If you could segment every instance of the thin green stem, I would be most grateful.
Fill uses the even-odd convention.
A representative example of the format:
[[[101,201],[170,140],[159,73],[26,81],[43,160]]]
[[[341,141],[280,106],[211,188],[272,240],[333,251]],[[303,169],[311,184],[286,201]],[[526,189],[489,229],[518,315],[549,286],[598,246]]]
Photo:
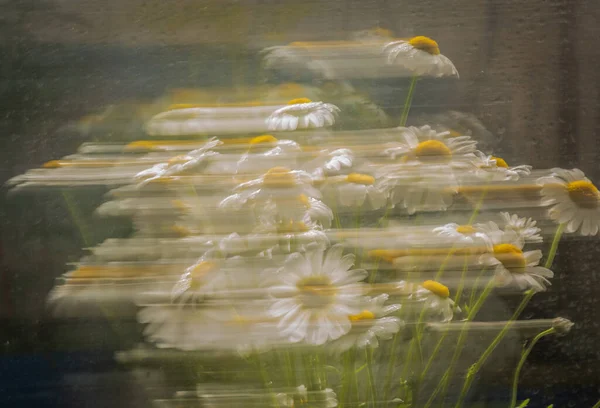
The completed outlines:
[[[444,398],[447,388],[450,377],[451,378],[454,367],[461,354],[468,335],[468,322],[472,321],[482,306],[494,287],[494,281],[490,279],[490,281],[471,310],[470,310],[466,320],[460,332],[456,347],[453,355],[448,367],[441,380],[431,395],[425,406],[427,408],[434,402],[437,395],[441,390],[442,400]]]
[[[419,77],[417,75],[413,75],[411,79],[410,85],[408,91],[405,101],[402,114],[400,120],[400,126],[405,126],[407,121],[411,106],[414,93],[415,86],[417,81]]]
[[[483,366],[489,357],[500,343],[509,330],[525,308],[535,292],[530,290],[529,289],[520,304],[506,324],[480,357],[470,368],[467,374],[458,402],[454,408],[460,408],[462,405],[476,375]]]
[[[565,223],[559,225],[555,233],[547,259],[545,265],[546,268],[550,268],[552,264],[558,248],[559,242],[565,227]]]
[[[519,362],[517,366],[513,380],[512,389],[512,395],[510,408],[516,408],[517,390],[519,378],[522,367],[523,367],[528,356],[537,342],[542,338],[548,335],[555,333],[556,329],[553,327],[544,331],[543,331],[534,337],[529,344],[524,350],[522,354]]]
[[[72,194],[68,191],[63,189],[61,192],[64,198],[67,205],[68,210],[75,224],[78,228],[82,239],[86,247],[91,245],[91,235],[88,226],[83,219],[83,218],[76,206],[73,202],[72,198]]]
[[[595,404],[594,405],[592,408],[600,408],[600,400],[597,400],[599,401]]]
[[[372,408],[376,408],[376,400],[377,402],[376,393],[375,382],[373,370],[373,349],[367,346],[365,349],[365,355],[367,363],[368,384],[370,392],[369,391],[371,402]]]
[[[387,370],[384,385],[384,395],[383,400],[386,407],[387,407],[389,398],[389,394],[391,390],[392,377],[395,367],[397,353],[396,352],[397,347],[400,340],[401,335],[399,332],[395,334],[391,349],[390,359]]]

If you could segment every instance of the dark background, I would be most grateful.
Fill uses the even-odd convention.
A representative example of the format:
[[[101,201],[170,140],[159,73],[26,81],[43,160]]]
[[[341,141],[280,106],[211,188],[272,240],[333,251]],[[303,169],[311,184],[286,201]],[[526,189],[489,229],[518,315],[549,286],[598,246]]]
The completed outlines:
[[[255,52],[264,46],[298,40],[343,38],[353,31],[379,26],[393,30],[399,36],[426,35],[438,40],[443,53],[453,60],[462,79],[419,82],[412,113],[452,110],[474,113],[495,137],[494,152],[514,164],[526,163],[538,168],[581,168],[593,181],[600,182],[598,127],[600,123],[600,24],[600,4],[593,0],[570,1],[562,0],[333,1],[232,1],[84,0],[78,1],[0,0],[0,182],[72,152],[89,137],[63,128],[66,124],[111,104],[136,99],[154,99],[170,88],[224,86],[255,83],[260,80]],[[44,192],[9,197],[5,188],[0,195],[0,406],[97,407],[112,406],[148,406],[125,370],[113,361],[113,351],[133,346],[136,337],[120,337],[103,322],[62,323],[46,318],[45,298],[58,276],[84,253],[81,248],[110,236],[124,236],[129,230],[120,223],[109,223],[89,216],[102,199],[102,190],[88,189],[72,193],[90,236],[83,237],[58,192]],[[520,399],[532,397],[532,407],[591,407],[599,398],[600,327],[598,241],[573,238],[562,241],[554,268],[556,274],[551,291],[536,296],[522,318],[567,317],[577,324],[567,338],[544,338],[535,348],[522,373]],[[407,85],[403,80],[358,84],[392,115],[402,103]],[[507,374],[488,370],[481,379],[481,393],[488,399],[506,399]],[[506,298],[506,303],[518,303],[518,299]]]

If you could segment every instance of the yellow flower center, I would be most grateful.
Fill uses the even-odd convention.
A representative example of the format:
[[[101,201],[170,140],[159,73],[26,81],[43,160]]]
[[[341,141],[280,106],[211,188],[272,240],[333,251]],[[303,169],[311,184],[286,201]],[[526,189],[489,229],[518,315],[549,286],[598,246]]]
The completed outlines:
[[[578,207],[586,209],[594,209],[598,207],[600,203],[600,192],[591,182],[583,180],[579,180],[568,183],[567,188],[568,194],[570,198]]]
[[[187,228],[182,226],[176,225],[175,225],[170,228],[171,232],[175,234],[180,237],[186,237],[190,235],[191,235],[191,231]]]
[[[452,153],[448,146],[442,142],[437,140],[428,140],[419,143],[415,149],[415,154],[418,159],[422,161],[430,161],[434,160],[447,162],[451,160]]]
[[[524,256],[523,251],[516,246],[512,244],[501,244],[497,245],[494,245],[493,249],[495,258],[502,263],[504,267],[512,272],[524,272],[526,265],[526,261]]]
[[[171,202],[172,206],[179,210],[179,211],[186,212],[191,208],[182,200],[172,200]]]
[[[310,208],[311,206],[310,202],[308,198],[305,194],[302,194],[297,197],[297,200],[307,208]]]
[[[209,273],[213,271],[217,268],[217,264],[213,262],[208,261],[204,261],[199,263],[190,271],[192,288],[197,288],[202,285],[204,277]]]
[[[371,320],[375,318],[375,314],[367,310],[364,310],[358,314],[352,315],[349,316],[349,319],[353,322],[364,320]]]
[[[476,232],[475,228],[470,225],[461,225],[456,228],[456,230],[457,232],[463,234],[463,235],[467,235],[476,233]]]
[[[61,162],[58,160],[52,160],[43,164],[42,168],[58,168],[62,167]]]
[[[266,135],[262,135],[252,138],[249,143],[251,145],[263,144],[270,143],[275,143],[279,140],[273,136],[269,134],[264,134]]]
[[[492,159],[496,161],[496,166],[498,167],[507,168],[509,167],[506,161],[503,159],[499,157],[491,156]]]
[[[438,282],[431,280],[427,280],[421,284],[422,287],[428,290],[438,296],[442,298],[448,298],[450,294],[448,287]]]
[[[302,222],[290,220],[289,222],[285,222],[279,223],[277,227],[277,231],[280,233],[299,233],[308,231],[308,226]]]
[[[290,188],[296,186],[297,183],[295,178],[289,169],[281,167],[274,167],[267,172],[264,177],[263,185],[270,188]]]
[[[348,175],[346,180],[350,183],[366,185],[370,185],[374,184],[375,179],[372,176],[364,174],[356,173],[352,173]]]
[[[300,293],[300,300],[305,308],[321,308],[330,304],[337,293],[337,288],[333,286],[330,279],[325,276],[310,276],[299,281],[296,285]]]
[[[289,101],[288,100],[288,105],[301,104],[313,102],[309,99],[304,97],[302,98],[296,98]]]
[[[417,36],[412,38],[408,41],[410,45],[417,49],[424,51],[432,55],[439,55],[440,53],[439,47],[437,42],[432,39],[428,37],[422,36]]]

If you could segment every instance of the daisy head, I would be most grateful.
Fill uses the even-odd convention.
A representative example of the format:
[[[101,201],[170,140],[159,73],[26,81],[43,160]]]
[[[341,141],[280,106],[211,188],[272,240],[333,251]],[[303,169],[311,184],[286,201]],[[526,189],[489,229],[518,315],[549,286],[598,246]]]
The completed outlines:
[[[355,173],[351,173],[347,175],[336,176],[328,178],[322,188],[325,198],[329,198],[338,207],[349,207],[360,208],[366,203],[370,209],[378,209],[384,207],[387,201],[387,193],[382,189],[375,185],[375,177],[365,174]]]
[[[521,218],[515,214],[510,214],[507,212],[501,212],[500,215],[504,223],[504,227],[505,231],[514,231],[524,243],[540,243],[544,241],[541,235],[540,236],[541,229],[536,226],[537,222],[531,218]]]
[[[361,348],[369,347],[373,348],[378,347],[380,340],[387,340],[393,337],[394,334],[398,332],[404,323],[398,317],[390,316],[402,307],[397,304],[384,306],[388,299],[388,295],[383,294],[365,301],[365,308],[359,313],[350,316],[351,328],[348,333],[330,344],[330,350],[335,353],[342,353],[354,347]]]
[[[367,271],[350,269],[354,263],[354,255],[349,254],[342,257],[343,248],[339,244],[326,251],[321,247],[310,244],[305,253],[295,253],[290,255],[276,276],[277,282],[271,289],[271,293],[276,299],[269,309],[269,314],[279,320],[278,325],[282,336],[293,342],[305,341],[313,345],[321,345],[330,340],[334,340],[349,332],[352,326],[350,316],[362,312],[364,303],[364,284],[359,283],[367,276]]]
[[[454,223],[450,223],[439,227],[434,228],[432,232],[436,233],[439,237],[447,238],[451,241],[453,245],[482,245],[488,248],[492,248],[492,243],[490,237],[477,225],[461,225]]]
[[[333,125],[340,109],[331,104],[322,102],[313,102],[306,98],[292,99],[287,105],[276,110],[266,119],[266,123],[269,130],[284,131],[293,131],[299,129],[320,128]]]
[[[274,167],[269,170],[262,176],[256,179],[240,184],[234,190],[237,192],[223,200],[220,205],[221,208],[238,208],[249,202],[264,202],[269,200],[277,202],[294,200],[300,203],[306,202],[308,198],[320,198],[320,192],[312,186],[312,179],[310,175],[302,171],[293,171],[284,167]]]
[[[420,76],[432,76],[436,77],[451,76],[459,77],[458,72],[452,62],[446,57],[440,53],[438,43],[429,37],[421,36],[417,36],[407,40],[401,40],[389,42],[385,45],[383,50],[389,64],[397,64],[410,71],[415,75]]]
[[[598,234],[600,224],[600,193],[597,187],[578,169],[569,170],[559,169],[553,169],[551,176],[539,178],[537,183],[542,186],[542,204],[551,206],[548,213],[551,219],[565,226],[565,231],[571,233],[578,231],[585,236]]]
[[[530,174],[532,167],[528,165],[521,165],[513,167],[509,166],[507,162],[502,158],[485,154],[479,151],[475,152],[476,160],[472,163],[475,167],[475,176],[493,181],[517,181],[522,177]]]
[[[413,297],[418,301],[424,302],[423,304],[424,312],[427,318],[437,321],[446,322],[451,321],[454,315],[455,303],[450,297],[450,292],[448,287],[436,281],[431,280],[427,280],[420,285]],[[456,307],[459,312],[461,310]]]
[[[416,127],[400,128],[401,134],[403,141],[385,150],[384,153],[394,158],[398,156],[402,156],[404,162],[418,164],[449,164],[464,161],[472,162],[473,155],[476,151],[476,146],[477,142],[471,139],[470,136],[453,136],[450,131],[439,132],[427,125],[420,127]]]
[[[495,277],[494,277],[496,285],[503,287],[509,287],[520,291],[531,290],[538,292],[545,290],[550,283],[548,279],[553,277],[553,272],[546,268],[538,266],[542,255],[541,250],[523,252],[519,246],[512,244],[505,243],[505,244],[494,245],[492,253],[482,255],[480,259],[481,264],[494,268]]]

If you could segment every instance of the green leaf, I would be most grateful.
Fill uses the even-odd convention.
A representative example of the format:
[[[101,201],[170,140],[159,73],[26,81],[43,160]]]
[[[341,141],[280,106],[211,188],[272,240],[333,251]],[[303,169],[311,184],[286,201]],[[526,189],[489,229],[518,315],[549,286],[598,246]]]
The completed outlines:
[[[525,399],[527,400],[522,401],[520,405],[519,404],[517,408],[523,408],[527,407],[530,401],[530,399]]]
[[[555,405],[551,404],[546,408],[553,408],[554,406]]]

